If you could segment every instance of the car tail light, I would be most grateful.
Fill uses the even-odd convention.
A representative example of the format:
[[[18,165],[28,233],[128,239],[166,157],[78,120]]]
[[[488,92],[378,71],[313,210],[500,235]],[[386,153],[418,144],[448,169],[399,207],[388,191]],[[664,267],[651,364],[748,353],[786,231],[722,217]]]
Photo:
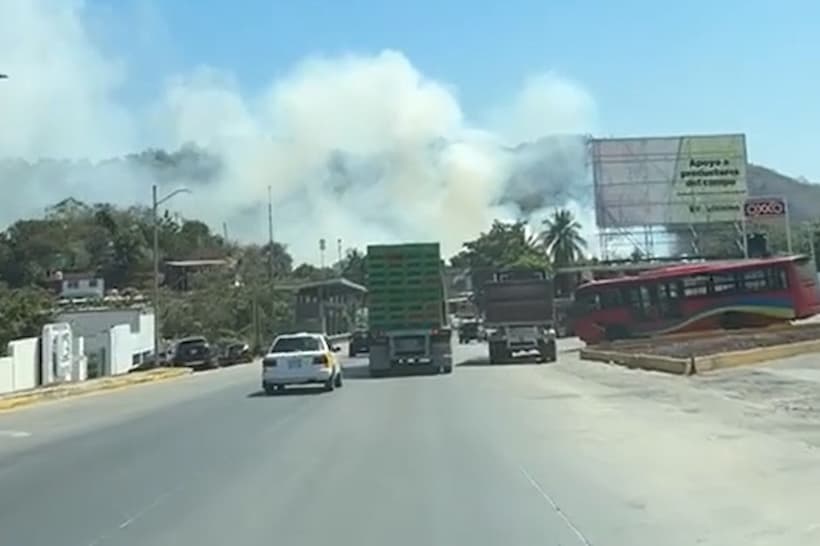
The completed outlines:
[[[316,365],[322,365],[329,366],[330,364],[330,359],[327,354],[323,354],[315,357],[313,363]]]
[[[277,364],[276,359],[272,358],[267,358],[263,360],[263,366],[267,368],[268,367],[275,367]]]

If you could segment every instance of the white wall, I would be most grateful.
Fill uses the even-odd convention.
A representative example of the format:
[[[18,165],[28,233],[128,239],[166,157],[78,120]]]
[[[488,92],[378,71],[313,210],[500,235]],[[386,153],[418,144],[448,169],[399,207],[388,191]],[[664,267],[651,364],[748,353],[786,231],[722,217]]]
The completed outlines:
[[[15,390],[28,389],[34,388],[38,383],[38,375],[37,371],[39,362],[39,338],[25,338],[9,342],[9,354],[14,360],[14,386]]]
[[[135,336],[131,332],[129,324],[122,324],[110,328],[110,374],[115,375],[127,373],[133,365],[133,356],[135,352]]]
[[[146,313],[139,316],[139,331],[137,335],[136,346],[137,350],[147,353],[152,354],[154,347],[154,328],[155,318],[153,313]]]
[[[9,356],[0,358],[0,393],[5,393],[37,387],[37,371],[39,364],[38,338],[24,338],[26,339],[15,340],[9,343]]]
[[[154,318],[153,312],[140,309],[95,309],[62,312],[57,319],[70,324],[76,336],[82,336],[85,340],[85,353],[89,359],[99,363],[101,375],[109,375],[127,372],[133,365],[149,357],[153,350],[153,340]],[[117,327],[125,325],[126,329]]]
[[[0,394],[8,393],[15,391],[13,379],[14,375],[14,359],[11,357],[0,357]]]

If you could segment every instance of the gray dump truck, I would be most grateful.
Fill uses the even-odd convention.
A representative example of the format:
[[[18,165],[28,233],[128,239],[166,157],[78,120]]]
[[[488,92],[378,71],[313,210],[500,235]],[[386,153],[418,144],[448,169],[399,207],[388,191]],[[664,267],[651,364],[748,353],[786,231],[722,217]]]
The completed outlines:
[[[542,270],[518,270],[481,272],[473,276],[476,299],[487,335],[490,363],[501,363],[523,353],[536,353],[539,361],[555,362],[557,358],[553,283]]]

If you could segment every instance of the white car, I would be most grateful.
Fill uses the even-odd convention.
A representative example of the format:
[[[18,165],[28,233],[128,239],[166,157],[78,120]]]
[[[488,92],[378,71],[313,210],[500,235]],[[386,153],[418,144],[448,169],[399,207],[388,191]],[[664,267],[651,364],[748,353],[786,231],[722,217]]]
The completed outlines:
[[[339,351],[324,335],[312,333],[300,333],[277,336],[263,360],[262,385],[266,394],[271,394],[275,391],[284,389],[287,385],[322,384],[328,392],[343,385],[342,368],[335,353]]]

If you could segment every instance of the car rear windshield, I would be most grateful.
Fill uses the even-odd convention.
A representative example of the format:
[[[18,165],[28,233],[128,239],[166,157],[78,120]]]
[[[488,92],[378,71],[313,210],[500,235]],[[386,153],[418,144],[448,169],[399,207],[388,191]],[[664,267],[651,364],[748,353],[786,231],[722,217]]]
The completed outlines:
[[[207,343],[204,338],[198,338],[194,339],[190,339],[181,341],[178,343],[178,347],[182,348],[183,347],[189,347],[194,346],[203,345]]]
[[[291,337],[278,339],[274,344],[270,352],[279,353],[310,351],[316,351],[321,350],[321,345],[319,339],[312,337],[303,336],[305,337]]]

